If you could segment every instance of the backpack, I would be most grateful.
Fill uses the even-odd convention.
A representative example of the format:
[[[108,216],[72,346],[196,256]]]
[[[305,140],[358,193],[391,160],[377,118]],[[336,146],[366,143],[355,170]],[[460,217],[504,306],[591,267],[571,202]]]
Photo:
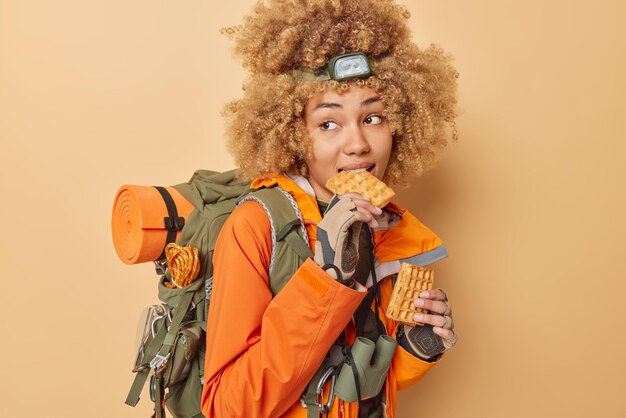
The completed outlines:
[[[189,182],[174,186],[195,208],[186,220],[179,217],[172,199],[164,188],[158,188],[166,203],[170,215],[164,219],[164,227],[173,233],[168,234],[168,241],[172,241],[177,231],[183,229],[177,242],[181,245],[189,244],[199,250],[200,272],[197,280],[182,288],[170,288],[164,285],[172,279],[163,259],[155,261],[160,277],[158,285],[158,297],[162,303],[148,308],[144,324],[144,331],[133,371],[136,375],[125,403],[135,407],[146,381],[150,380],[150,396],[155,405],[154,417],[165,418],[165,407],[176,418],[199,418],[204,416],[200,408],[204,369],[205,339],[207,315],[212,291],[212,258],[217,238],[225,221],[238,204],[253,199],[262,205],[270,220],[272,231],[272,260],[269,271],[271,292],[275,295],[287,282],[306,258],[314,256],[308,246],[308,240],[300,212],[293,198],[285,191],[277,187],[255,190],[251,189],[249,183],[238,179],[236,170],[220,173],[204,170],[197,170]]]

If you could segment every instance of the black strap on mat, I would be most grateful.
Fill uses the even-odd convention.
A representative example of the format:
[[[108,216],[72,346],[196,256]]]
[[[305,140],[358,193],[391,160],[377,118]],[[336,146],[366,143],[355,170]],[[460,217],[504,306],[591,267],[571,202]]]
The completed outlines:
[[[165,257],[165,246],[170,243],[175,242],[177,232],[183,229],[185,222],[184,218],[178,216],[177,209],[174,201],[167,189],[160,186],[152,186],[155,187],[162,197],[166,206],[168,212],[168,216],[164,218],[164,226],[167,231],[166,241],[162,252],[158,259],[162,261]]]

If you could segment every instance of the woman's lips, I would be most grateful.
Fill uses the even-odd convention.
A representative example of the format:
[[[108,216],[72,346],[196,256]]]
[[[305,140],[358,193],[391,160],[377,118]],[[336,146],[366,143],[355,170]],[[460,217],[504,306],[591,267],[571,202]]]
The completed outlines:
[[[338,170],[339,172],[344,171],[352,171],[363,170],[367,170],[371,172],[374,166],[374,164],[368,162],[365,162],[361,163],[356,163],[347,165],[343,167]]]

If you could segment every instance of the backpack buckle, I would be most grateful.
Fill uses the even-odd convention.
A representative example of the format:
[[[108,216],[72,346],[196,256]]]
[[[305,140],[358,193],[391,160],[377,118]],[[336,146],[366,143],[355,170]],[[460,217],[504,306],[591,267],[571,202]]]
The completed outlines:
[[[162,371],[166,365],[171,355],[169,352],[167,356],[163,356],[159,354],[156,354],[154,358],[150,361],[149,366],[154,369],[156,373],[158,373]]]
[[[182,230],[185,224],[185,219],[182,217],[169,216],[163,218],[164,222],[164,226],[166,230],[175,232],[181,230]]]
[[[157,275],[162,275],[166,273],[167,265],[167,261],[164,257],[163,259],[155,260],[153,261],[155,265],[155,268]]]
[[[329,412],[334,402],[335,383],[336,381],[337,375],[335,372],[338,366],[330,366],[324,373],[320,379],[318,383],[316,388],[317,400],[317,405],[320,413],[325,414]],[[326,382],[331,377],[330,389],[328,399],[327,404],[323,404],[323,387]]]

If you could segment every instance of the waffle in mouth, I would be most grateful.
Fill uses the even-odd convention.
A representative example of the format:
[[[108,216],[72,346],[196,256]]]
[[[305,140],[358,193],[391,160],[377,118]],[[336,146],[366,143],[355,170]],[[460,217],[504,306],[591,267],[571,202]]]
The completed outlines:
[[[335,194],[342,194],[352,192],[360,194],[369,199],[374,206],[381,208],[385,206],[395,196],[395,192],[384,183],[371,174],[366,169],[360,170],[345,170],[340,172],[328,180],[326,187]]]

